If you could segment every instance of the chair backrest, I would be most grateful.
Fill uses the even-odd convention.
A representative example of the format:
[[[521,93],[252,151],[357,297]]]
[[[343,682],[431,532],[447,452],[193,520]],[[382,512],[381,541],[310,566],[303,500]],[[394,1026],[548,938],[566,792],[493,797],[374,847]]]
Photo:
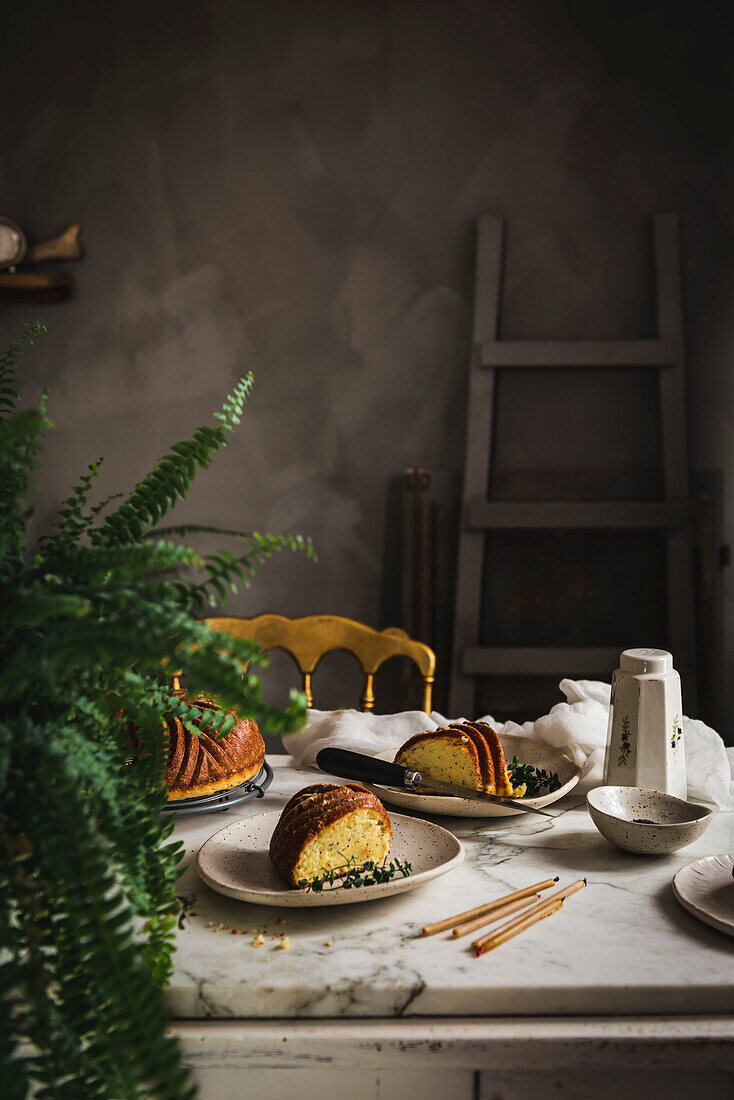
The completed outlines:
[[[400,628],[390,628],[379,631],[357,621],[334,615],[312,615],[293,619],[277,614],[262,614],[252,618],[216,617],[205,620],[210,627],[239,639],[254,639],[266,650],[281,649],[293,657],[302,675],[302,686],[310,708],[313,704],[311,677],[321,658],[330,651],[346,650],[357,658],[365,675],[361,704],[362,710],[371,711],[374,707],[373,675],[388,658],[399,656],[408,658],[417,665],[423,679],[423,708],[426,713],[431,713],[431,698],[435,669],[435,654],[429,647],[412,639]]]

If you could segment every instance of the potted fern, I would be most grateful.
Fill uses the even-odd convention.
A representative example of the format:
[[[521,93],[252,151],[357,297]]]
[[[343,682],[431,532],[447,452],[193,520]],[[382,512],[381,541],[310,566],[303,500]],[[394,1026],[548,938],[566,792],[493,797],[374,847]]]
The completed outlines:
[[[225,705],[282,733],[298,727],[305,715],[305,699],[295,691],[283,712],[264,703],[254,668],[261,658],[257,646],[213,632],[198,620],[275,552],[287,548],[314,553],[303,537],[220,532],[240,539],[238,550],[202,555],[177,541],[189,531],[214,528],[162,527],[162,519],[238,426],[253,379],[241,379],[212,424],[175,445],[127,497],[88,504],[100,463],[92,464],[60,508],[53,531],[31,550],[26,531],[31,508],[32,478],[49,420],[45,392],[36,408],[21,408],[15,380],[18,355],[45,330],[32,325],[0,356],[0,1019],[3,1095],[11,1100],[33,1094],[50,1098],[182,1098],[194,1095],[174,1040],[166,1035],[161,992],[171,971],[174,934],[182,909],[176,890],[181,845],[167,842],[173,824],[160,816],[165,755],[161,716],[176,713],[195,732],[188,704],[170,693],[171,672],[183,667],[192,692],[204,690]],[[135,722],[139,749],[129,764],[128,722]],[[223,737],[231,727],[232,719],[218,712],[214,724]]]

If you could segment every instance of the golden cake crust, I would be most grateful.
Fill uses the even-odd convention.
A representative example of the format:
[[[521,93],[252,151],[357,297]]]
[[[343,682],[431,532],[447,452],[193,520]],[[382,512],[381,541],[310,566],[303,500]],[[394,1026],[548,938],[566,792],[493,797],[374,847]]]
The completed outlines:
[[[234,712],[230,712],[237,720],[231,731],[220,741],[203,730],[197,735],[187,731],[179,718],[171,717],[165,723],[169,744],[166,784],[169,801],[199,797],[230,789],[256,776],[261,769],[265,758],[265,746],[257,724],[252,720],[240,718]],[[222,710],[215,702],[199,696],[189,704],[201,710]]]
[[[496,785],[496,776],[494,756],[485,734],[476,724],[468,723],[452,723],[449,728],[459,730],[470,738],[476,750],[482,785],[481,789],[489,793],[493,793]]]
[[[389,837],[393,835],[388,814],[380,800],[371,791],[357,783],[341,784],[314,784],[302,789],[290,799],[283,810],[271,838],[269,849],[271,860],[283,878],[296,887],[295,870],[302,852],[308,843],[317,837],[323,829],[336,823],[339,819],[356,810],[369,810],[377,813],[384,823]]]
[[[498,734],[488,724],[481,722],[470,723],[475,730],[485,737],[493,760],[496,791],[498,795],[511,796],[514,792],[507,768],[503,749]]]

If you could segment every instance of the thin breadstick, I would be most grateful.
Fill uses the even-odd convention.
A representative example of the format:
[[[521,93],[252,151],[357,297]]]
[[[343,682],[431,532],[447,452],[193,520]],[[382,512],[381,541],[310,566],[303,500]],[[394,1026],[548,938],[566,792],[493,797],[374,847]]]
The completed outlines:
[[[486,944],[493,940],[495,936],[499,935],[506,929],[526,917],[530,917],[541,910],[543,906],[559,901],[562,902],[568,897],[586,886],[586,878],[575,881],[542,901],[537,903],[520,918],[503,926],[494,932],[476,940],[472,944],[478,954],[482,954]]]
[[[512,901],[522,898],[526,898],[551,887],[558,881],[558,876],[556,876],[513,892],[495,900],[481,905],[452,917],[446,918],[436,923],[424,926],[422,930],[422,936],[429,936],[453,927],[480,915],[494,910]]]
[[[531,896],[508,903],[490,912],[455,926],[451,934],[455,938],[461,937],[477,930],[487,925],[503,919],[504,917],[536,903],[541,894],[537,894],[533,897]]]
[[[563,907],[563,899],[557,896],[556,899],[542,902],[515,920],[507,923],[491,936],[484,937],[484,939],[473,944],[477,957],[499,946],[528,928],[556,912]]]
[[[568,886],[563,888],[554,894],[549,896],[546,900],[552,900],[557,897],[559,897],[563,900],[587,886],[587,879],[584,877],[573,882]]]

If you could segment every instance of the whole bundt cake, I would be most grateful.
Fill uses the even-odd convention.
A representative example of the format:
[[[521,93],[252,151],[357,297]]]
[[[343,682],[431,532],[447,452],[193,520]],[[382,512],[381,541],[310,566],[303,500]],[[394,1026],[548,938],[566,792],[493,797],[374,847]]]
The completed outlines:
[[[361,869],[367,862],[380,863],[389,856],[392,831],[388,814],[379,799],[365,787],[355,783],[343,784],[317,784],[306,787],[292,797],[283,810],[271,838],[270,857],[282,877],[292,886],[322,878],[330,871],[340,868]]]
[[[232,711],[237,720],[231,731],[220,740],[203,729],[199,735],[188,732],[179,718],[171,717],[165,723],[169,744],[166,783],[169,801],[199,797],[230,789],[256,776],[261,769],[265,758],[265,744],[255,721],[240,718]],[[202,696],[188,702],[203,713],[207,710],[222,710],[216,703]]]
[[[508,772],[503,750],[497,733],[484,722],[453,723],[448,727],[420,733],[409,739],[398,751],[394,762],[412,770],[419,771],[429,783],[431,778],[439,782],[463,786],[495,795],[521,797],[526,791],[525,785],[514,789]]]

